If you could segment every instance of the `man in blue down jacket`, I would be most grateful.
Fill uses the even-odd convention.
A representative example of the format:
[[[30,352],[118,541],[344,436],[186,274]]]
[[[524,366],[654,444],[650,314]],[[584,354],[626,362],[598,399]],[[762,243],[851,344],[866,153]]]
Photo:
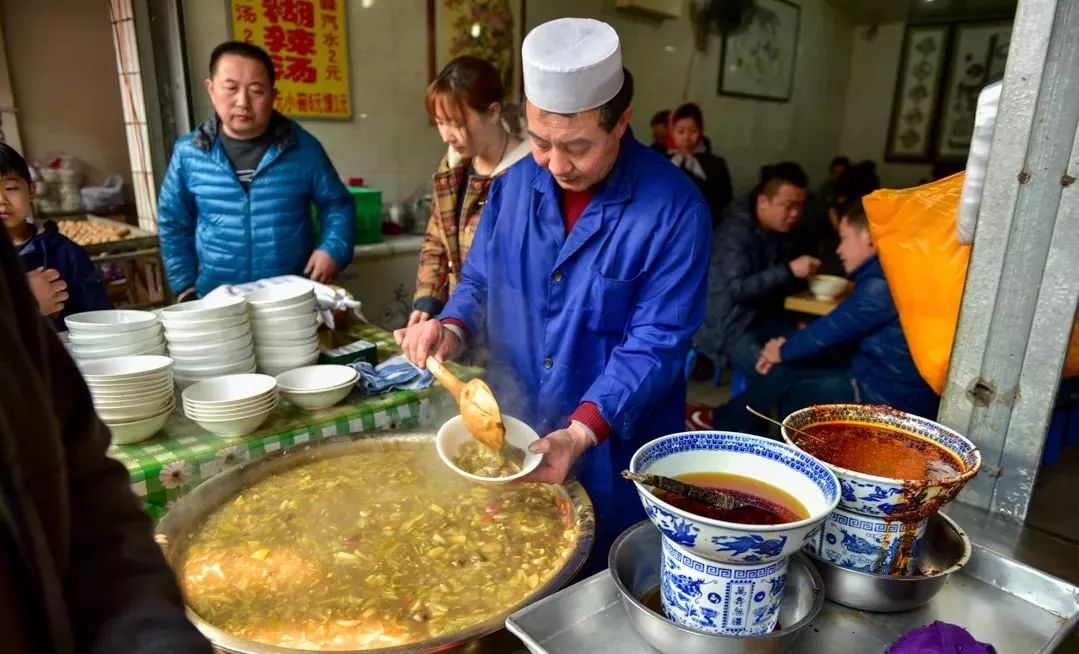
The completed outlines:
[[[439,320],[424,321],[394,335],[412,361],[422,365],[429,353],[442,360],[456,356],[466,344],[487,348],[488,380],[505,414],[521,419],[545,437],[531,446],[545,460],[526,480],[559,484],[574,471],[593,500],[597,518],[596,540],[585,572],[605,568],[608,547],[622,530],[645,516],[633,485],[618,476],[636,449],[648,440],[684,429],[685,382],[681,372],[691,337],[702,321],[710,241],[710,215],[702,196],[683,173],[628,132],[633,79],[622,69],[615,30],[595,20],[564,18],[537,27],[524,41],[525,86],[532,155],[513,166],[494,183],[460,281]],[[588,65],[587,52],[605,54],[602,71]],[[549,78],[543,68],[547,56],[566,58],[552,64]],[[580,93],[565,98],[560,92],[575,87]]]
[[[274,66],[269,56],[255,45],[227,41],[216,48],[210,58],[210,77],[205,83],[216,114],[177,142],[160,194],[158,221],[163,258],[170,287],[180,300],[203,295],[223,284],[236,284],[284,274],[306,274],[314,281],[329,282],[351,261],[355,235],[354,204],[319,142],[297,124],[274,111]],[[322,232],[317,249],[313,249],[312,202],[317,208]]]
[[[775,338],[765,345],[757,367],[760,374],[767,374],[776,364],[796,364],[815,358],[846,343],[855,347],[849,370],[839,373],[828,371],[803,371],[786,391],[780,402],[782,411],[788,412],[816,403],[860,402],[886,405],[931,419],[936,417],[939,399],[918,372],[912,359],[884,273],[870,238],[866,216],[859,206],[842,219],[839,226],[840,242],[837,252],[854,284],[853,292],[831,312],[785,338]]]

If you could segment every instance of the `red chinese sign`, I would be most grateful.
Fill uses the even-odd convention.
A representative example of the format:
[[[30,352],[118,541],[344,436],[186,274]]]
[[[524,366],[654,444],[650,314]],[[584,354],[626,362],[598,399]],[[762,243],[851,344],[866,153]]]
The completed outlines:
[[[230,16],[233,38],[260,46],[268,52],[275,65],[277,96],[275,108],[285,115],[303,118],[351,118],[351,103],[348,67],[348,44],[346,20],[346,0],[230,0]]]

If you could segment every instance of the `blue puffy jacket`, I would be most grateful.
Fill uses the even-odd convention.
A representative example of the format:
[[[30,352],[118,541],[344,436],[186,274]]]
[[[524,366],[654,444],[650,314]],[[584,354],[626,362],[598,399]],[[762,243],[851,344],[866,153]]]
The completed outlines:
[[[221,284],[237,284],[285,274],[301,274],[314,248],[311,203],[316,204],[322,233],[317,248],[327,252],[341,269],[351,262],[355,238],[355,211],[353,201],[318,140],[294,122],[275,113],[271,126],[276,138],[259,165],[246,192],[238,180],[226,152],[217,138],[220,122],[216,115],[177,142],[161,189],[158,222],[161,248],[169,284],[175,294],[194,286],[201,297]]]
[[[858,343],[851,363],[851,370],[864,402],[887,404],[901,410],[930,418],[936,415],[939,399],[917,371],[900,325],[896,308],[878,258],[874,256],[851,274],[854,285],[853,292],[830,313],[791,335],[781,349],[781,357],[786,364],[816,357],[831,348],[846,343]]]

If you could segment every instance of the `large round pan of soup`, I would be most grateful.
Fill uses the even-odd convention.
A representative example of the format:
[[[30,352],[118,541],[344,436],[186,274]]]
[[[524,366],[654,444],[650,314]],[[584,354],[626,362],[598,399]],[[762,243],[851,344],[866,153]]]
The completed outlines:
[[[842,494],[839,507],[856,513],[902,520],[906,522],[920,520],[932,515],[955,497],[967,482],[977,474],[982,462],[979,448],[958,433],[934,421],[881,405],[832,404],[811,406],[786,416],[782,424],[807,433],[808,437],[785,427],[781,431],[785,441],[827,464],[840,480]]]
[[[594,539],[595,521],[590,499],[577,481],[556,487],[536,484],[475,485],[448,470],[438,459],[431,433],[391,431],[379,434],[345,436],[278,451],[215,476],[178,501],[159,523],[157,537],[178,577],[192,621],[221,651],[248,654],[318,651],[439,652],[474,647],[481,637],[495,638],[507,615],[567,584],[586,559]]]

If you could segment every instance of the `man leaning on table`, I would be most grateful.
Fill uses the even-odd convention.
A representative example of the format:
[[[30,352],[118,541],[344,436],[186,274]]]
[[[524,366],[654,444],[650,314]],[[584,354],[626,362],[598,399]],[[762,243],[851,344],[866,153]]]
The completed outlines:
[[[225,42],[212,51],[209,77],[205,83],[216,114],[177,142],[160,194],[158,223],[163,258],[170,287],[180,300],[204,295],[222,284],[238,284],[275,276],[302,273],[319,282],[329,282],[351,261],[355,237],[355,211],[353,201],[319,142],[296,123],[273,110],[275,73],[270,55],[256,46],[239,42]],[[321,233],[317,247],[313,247],[312,203],[317,209]]]
[[[637,140],[628,128],[633,79],[622,66],[618,34],[607,24],[589,19],[565,18],[542,24],[525,37],[522,55],[532,156],[511,167],[493,186],[461,280],[438,321],[428,321],[395,333],[409,359],[423,367],[428,353],[440,359],[454,358],[466,344],[488,350],[488,380],[504,411],[547,435],[532,447],[546,457],[528,480],[558,484],[575,472],[596,505],[597,539],[585,572],[605,568],[608,547],[624,528],[645,517],[633,486],[618,476],[635,450],[648,439],[682,430],[685,384],[681,372],[690,337],[702,321],[711,227],[708,206],[688,178],[661,156]]]

